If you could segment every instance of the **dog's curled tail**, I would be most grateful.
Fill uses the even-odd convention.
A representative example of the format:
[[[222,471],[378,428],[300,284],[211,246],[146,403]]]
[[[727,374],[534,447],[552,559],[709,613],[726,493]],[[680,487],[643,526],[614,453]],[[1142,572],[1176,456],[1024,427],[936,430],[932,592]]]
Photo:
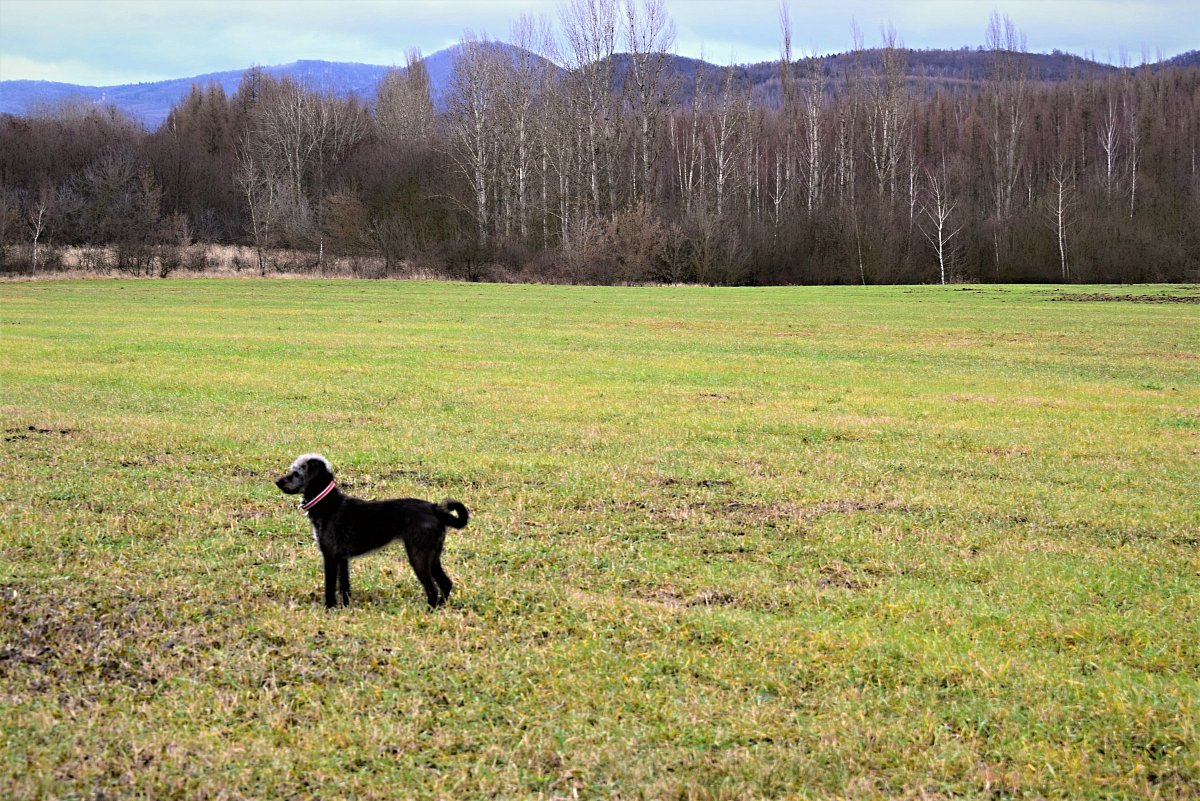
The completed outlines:
[[[452,499],[448,499],[434,506],[438,516],[445,524],[453,528],[459,529],[463,528],[467,525],[469,518],[468,509],[461,503]]]

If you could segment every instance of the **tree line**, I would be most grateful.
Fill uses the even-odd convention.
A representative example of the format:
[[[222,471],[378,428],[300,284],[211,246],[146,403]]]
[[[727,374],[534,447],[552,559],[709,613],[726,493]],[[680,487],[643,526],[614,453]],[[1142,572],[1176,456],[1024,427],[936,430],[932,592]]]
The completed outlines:
[[[1031,73],[1022,35],[1008,18],[993,14],[985,30],[989,73],[983,80],[930,82],[911,76],[895,30],[883,29],[880,44],[868,50],[856,30],[854,49],[834,73],[823,59],[795,55],[787,6],[780,13],[781,56],[769,83],[749,86],[736,66],[711,79],[702,70],[680,71],[671,55],[675,30],[662,0],[569,0],[554,21],[521,17],[505,44],[466,34],[456,52],[452,82],[437,105],[421,54],[384,76],[371,105],[249,69],[232,96],[216,85],[193,87],[155,131],[145,131],[113,108],[63,107],[50,114],[0,117],[0,255],[4,271],[52,270],[63,245],[90,246],[99,267],[163,275],[186,264],[185,247],[196,242],[248,245],[260,274],[282,269],[329,270],[335,258],[362,266],[362,275],[404,275],[415,270],[461,278],[592,283],[685,282],[728,284],[1063,281],[1068,282],[1190,281],[1200,279],[1200,69],[1147,67],[1048,82]]]

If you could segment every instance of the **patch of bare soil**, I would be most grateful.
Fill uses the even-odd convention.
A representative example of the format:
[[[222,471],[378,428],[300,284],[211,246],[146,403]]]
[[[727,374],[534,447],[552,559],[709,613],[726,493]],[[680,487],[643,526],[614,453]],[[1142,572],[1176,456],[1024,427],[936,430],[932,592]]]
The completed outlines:
[[[68,428],[47,428],[31,425],[24,428],[13,428],[5,429],[5,441],[9,442],[26,439],[32,436],[40,436],[57,434],[60,435],[68,435],[74,433],[72,429]]]
[[[838,588],[854,591],[860,591],[872,587],[871,583],[867,580],[858,576],[846,565],[839,563],[823,565],[820,569],[821,578],[816,582],[816,586],[821,589]]]
[[[15,587],[2,587],[0,591],[0,677],[7,677],[17,666],[24,665],[33,669],[32,690],[43,690],[85,675],[105,683],[140,688],[156,684],[160,677],[134,656],[138,650],[133,644],[146,642],[147,613],[137,601],[110,607],[78,600],[32,595]]]
[[[1051,297],[1051,301],[1100,302],[1164,303],[1200,303],[1200,295],[1151,295],[1087,293],[1061,294]]]
[[[911,511],[910,506],[898,500],[891,501],[842,499],[826,501],[809,505],[788,502],[774,504],[734,501],[714,505],[715,510],[733,519],[759,525],[785,521],[798,521],[802,523],[828,515],[849,515],[862,512],[902,512]]]
[[[721,591],[705,590],[689,597],[672,586],[667,585],[640,589],[633,593],[641,600],[674,609],[678,609],[694,607],[709,607],[735,605],[738,601],[733,595]]]

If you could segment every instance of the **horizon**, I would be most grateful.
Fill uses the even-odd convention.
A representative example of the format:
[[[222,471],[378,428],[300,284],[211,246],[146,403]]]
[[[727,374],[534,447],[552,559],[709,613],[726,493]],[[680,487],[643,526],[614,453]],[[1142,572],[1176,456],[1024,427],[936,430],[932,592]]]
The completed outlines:
[[[149,80],[120,84],[78,84],[61,81],[21,78],[0,80],[0,84],[25,82],[57,85],[96,90],[117,89],[135,86],[149,86],[185,80],[191,80],[232,73],[244,73],[252,69],[278,69],[310,63],[385,68],[395,67],[405,69],[403,65],[386,64],[358,61],[337,61],[315,58],[298,58],[290,61],[270,64],[252,64],[190,75],[181,75],[155,80]],[[1187,50],[1175,55],[1120,65],[1091,55],[1068,52],[1056,48],[1049,52],[1026,50],[1021,52],[1034,56],[1075,58],[1105,67],[1128,68],[1164,63],[1179,56],[1194,52],[1200,52],[1200,49]],[[910,47],[899,45],[899,49],[911,52],[981,52],[985,50],[984,46],[941,47]],[[832,58],[856,52],[852,48],[814,55],[793,54],[794,62],[812,58]],[[718,61],[677,53],[671,53],[677,57],[700,61],[716,67],[731,66]],[[732,65],[749,68],[779,61],[778,57],[766,61],[738,62]],[[461,43],[455,43],[433,53],[421,54],[426,59],[457,48]],[[883,45],[864,45],[861,52],[870,52],[882,49]],[[516,46],[502,40],[493,40],[512,47]],[[628,55],[625,51],[618,50],[614,55]],[[565,69],[564,65],[555,61],[556,66]]]
[[[45,81],[94,88],[145,84],[306,61],[401,67],[406,52],[417,48],[429,56],[458,44],[471,26],[478,35],[507,43],[510,27],[524,12],[555,21],[563,2],[552,0],[446,0],[436,3],[306,0],[289,4],[285,15],[280,0],[238,1],[235,15],[232,0],[168,0],[156,3],[121,0],[99,3],[76,0],[0,0],[0,81]],[[1004,4],[942,0],[904,3],[849,0],[832,9],[791,1],[789,5],[794,57],[824,56],[853,51],[857,40],[868,50],[877,46],[886,27],[895,28],[897,46],[912,50],[975,50],[983,45],[992,12],[1010,18],[1032,53],[1052,55],[1055,51],[1118,67],[1159,62],[1198,48],[1187,35],[1200,28],[1200,7],[1183,0],[1125,3],[1102,0],[1063,0],[1053,3],[1018,0]],[[678,32],[670,53],[715,64],[756,64],[778,60],[781,51],[780,4],[777,0],[748,0],[731,19],[714,0],[669,0],[664,5]]]

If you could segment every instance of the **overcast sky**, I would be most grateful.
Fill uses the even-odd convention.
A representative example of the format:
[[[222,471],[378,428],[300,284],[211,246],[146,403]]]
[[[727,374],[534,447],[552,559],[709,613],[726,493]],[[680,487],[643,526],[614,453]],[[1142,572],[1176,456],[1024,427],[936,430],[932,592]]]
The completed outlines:
[[[564,0],[0,0],[0,80],[37,79],[99,86],[160,80],[307,59],[403,65],[405,51],[417,47],[427,55],[456,43],[467,28],[495,39],[507,39],[511,23],[523,12],[555,18]],[[839,52],[852,47],[851,24],[857,23],[867,47],[879,43],[881,25],[893,24],[904,47],[951,48],[982,45],[992,10],[1008,16],[1027,37],[1028,49],[1037,53],[1057,49],[1119,63],[1124,51],[1130,64],[1200,48],[1200,0],[1143,0],[1137,3],[1108,0],[914,0],[899,3],[870,0],[789,0],[796,54]],[[720,63],[752,63],[779,57],[779,0],[665,0],[677,28],[676,52]]]

